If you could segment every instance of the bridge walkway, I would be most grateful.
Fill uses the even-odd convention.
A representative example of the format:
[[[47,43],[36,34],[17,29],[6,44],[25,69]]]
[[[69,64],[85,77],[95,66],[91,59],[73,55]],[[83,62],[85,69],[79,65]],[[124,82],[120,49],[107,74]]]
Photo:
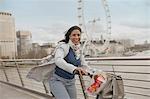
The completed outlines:
[[[15,87],[13,86],[8,85],[0,82],[0,99],[51,99],[47,97],[43,97],[39,95],[32,93],[26,91]]]

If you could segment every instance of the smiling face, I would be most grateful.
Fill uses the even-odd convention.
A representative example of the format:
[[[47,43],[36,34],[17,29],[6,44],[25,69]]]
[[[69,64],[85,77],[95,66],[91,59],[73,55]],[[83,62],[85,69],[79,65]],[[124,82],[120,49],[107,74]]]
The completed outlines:
[[[81,32],[77,29],[76,29],[72,31],[69,37],[72,42],[76,45],[80,43],[80,36]]]

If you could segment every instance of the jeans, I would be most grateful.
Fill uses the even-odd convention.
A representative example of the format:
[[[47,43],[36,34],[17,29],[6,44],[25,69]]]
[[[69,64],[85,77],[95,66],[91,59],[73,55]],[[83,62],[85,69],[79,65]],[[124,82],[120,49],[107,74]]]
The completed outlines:
[[[59,76],[54,73],[52,77],[50,78],[49,83],[51,92],[52,92],[56,99],[77,99],[76,90],[75,83],[75,79],[65,79]]]

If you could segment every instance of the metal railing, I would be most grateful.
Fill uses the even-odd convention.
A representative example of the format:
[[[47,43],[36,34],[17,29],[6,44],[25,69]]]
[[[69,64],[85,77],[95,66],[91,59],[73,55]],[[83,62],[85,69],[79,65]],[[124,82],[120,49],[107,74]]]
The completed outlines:
[[[89,65],[94,67],[95,68],[100,69],[104,71],[114,73],[123,77],[125,90],[125,97],[131,99],[149,99],[150,97],[149,92],[150,94],[150,57],[113,57],[109,58],[100,58],[102,59],[96,58],[90,58],[86,60],[89,61]]]
[[[133,57],[111,57],[109,58],[87,58],[88,64],[93,68],[99,69],[104,71],[114,73],[123,77],[125,89],[125,98],[136,99],[149,99],[150,97],[149,92],[150,94],[150,57],[143,57],[139,58]],[[14,60],[6,59],[4,60],[0,60],[0,80],[1,82],[11,84],[16,85],[20,87],[32,90],[38,92],[48,95],[51,95],[49,90],[49,86],[47,82],[37,82],[33,80],[26,78],[26,76],[29,70],[34,67],[38,65],[41,60],[39,59],[18,59]],[[83,95],[78,77],[76,77],[76,82],[78,98],[83,99]],[[88,86],[90,83],[90,78],[88,77],[84,77],[86,86]],[[90,96],[89,95],[90,99],[94,99],[94,96]]]

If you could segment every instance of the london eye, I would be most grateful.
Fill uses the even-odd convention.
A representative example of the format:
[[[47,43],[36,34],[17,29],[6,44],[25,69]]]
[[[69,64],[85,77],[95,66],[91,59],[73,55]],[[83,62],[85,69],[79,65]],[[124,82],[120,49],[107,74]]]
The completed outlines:
[[[83,55],[85,51],[84,49],[88,47],[88,49],[91,49],[90,47],[92,47],[92,49],[94,52],[98,51],[101,52],[106,52],[106,51],[109,47],[111,36],[111,19],[110,10],[108,5],[107,0],[100,0],[99,5],[99,7],[100,5],[102,9],[99,10],[103,10],[104,18],[100,19],[102,18],[92,19],[94,20],[90,21],[91,22],[93,26],[91,27],[94,28],[94,25],[96,22],[97,21],[104,22],[106,24],[102,24],[106,26],[103,26],[105,29],[102,34],[102,36],[106,36],[104,38],[104,42],[101,38],[101,40],[103,43],[101,47],[98,47],[92,44],[91,42],[93,39],[90,34],[90,32],[88,29],[87,28],[87,24],[85,20],[86,17],[85,16],[86,13],[85,12],[86,8],[85,10],[85,1],[83,0],[78,0],[78,18],[79,26],[83,29],[82,38],[83,43],[84,41],[83,48]],[[95,32],[94,31],[95,30],[93,29],[92,29],[93,31],[92,30],[91,32]],[[87,2],[89,1],[87,0],[86,0]],[[98,11],[97,13],[99,13]]]

